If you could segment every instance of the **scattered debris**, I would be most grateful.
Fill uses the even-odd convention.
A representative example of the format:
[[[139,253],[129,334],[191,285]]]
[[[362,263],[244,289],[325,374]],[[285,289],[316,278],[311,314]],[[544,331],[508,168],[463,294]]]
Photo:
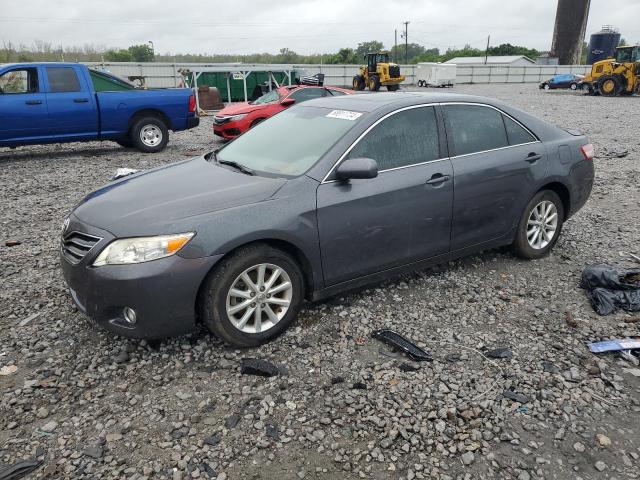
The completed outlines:
[[[267,437],[272,439],[276,441],[279,440],[279,430],[277,425],[273,424],[266,424],[265,429],[265,433]]]
[[[354,382],[352,386],[352,389],[359,390],[365,390],[368,388],[366,384],[363,382]]]
[[[131,168],[121,167],[123,168],[117,168],[117,169],[115,173],[110,179],[112,181],[131,175],[137,173],[139,170]]]
[[[20,327],[24,327],[25,326],[35,319],[39,317],[42,313],[43,312],[37,312],[27,317],[18,323],[19,328]]]
[[[564,312],[566,324],[571,327],[574,328],[578,327],[578,322],[570,311],[566,311]]]
[[[405,362],[404,362],[400,364],[399,369],[404,372],[414,372],[420,370],[420,366],[418,365],[412,364]]]
[[[10,247],[17,246],[21,245],[22,242],[17,240],[9,240],[5,241],[5,246]]]
[[[625,350],[640,349],[640,337],[634,337],[632,338],[609,340],[588,343],[588,346],[591,352],[595,353],[599,353],[611,351],[618,351]]]
[[[225,421],[225,427],[229,429],[232,429],[236,427],[240,421],[241,417],[237,414],[232,414],[232,415],[228,417]]]
[[[519,393],[516,392],[512,390],[505,390],[502,395],[505,398],[510,399],[514,401],[519,403],[524,404],[528,403],[531,399],[526,395]]]
[[[346,380],[343,377],[339,376],[335,377],[334,376],[331,380],[331,384],[333,384],[333,385],[342,383]]]
[[[0,368],[0,376],[7,376],[12,375],[17,372],[18,368],[16,365],[10,365]]]
[[[221,440],[219,435],[215,434],[204,438],[203,443],[210,446],[215,446],[219,444]]]
[[[489,358],[500,359],[507,359],[513,357],[513,353],[510,348],[506,347],[500,347],[489,351],[484,355]]]
[[[373,332],[372,337],[392,347],[405,353],[415,361],[431,361],[434,359],[428,353],[413,343],[397,333],[387,329],[384,329]]]
[[[619,308],[630,312],[640,311],[640,269],[619,269],[607,264],[588,265],[583,271],[580,285],[587,291],[587,295],[595,311],[601,315],[608,315],[615,312]]]
[[[250,358],[243,358],[241,361],[241,373],[247,375],[254,375],[268,377],[278,376],[280,372],[277,366],[271,362],[265,360]]]
[[[30,459],[17,462],[11,465],[0,465],[0,480],[17,480],[27,475],[37,469],[43,463],[39,460],[35,459]]]

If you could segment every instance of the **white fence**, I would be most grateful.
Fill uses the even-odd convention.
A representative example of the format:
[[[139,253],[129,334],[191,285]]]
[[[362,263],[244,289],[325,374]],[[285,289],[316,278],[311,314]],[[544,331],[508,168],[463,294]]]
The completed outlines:
[[[554,65],[511,66],[462,65],[457,67],[457,83],[537,83],[558,74],[574,73],[579,74],[585,74],[590,70],[590,66],[574,65],[568,66]],[[240,70],[248,64],[213,64],[105,62],[106,63],[86,63],[91,67],[104,68],[114,74],[122,77],[137,76],[145,78],[147,86],[152,88],[163,87],[173,87],[181,85],[180,69],[190,69],[206,66],[217,67],[228,66],[230,72]],[[350,86],[354,75],[358,73],[358,65],[263,65],[265,72],[271,69],[280,70],[284,67],[291,68],[310,74],[321,73],[325,74],[325,84],[339,86]],[[415,84],[415,65],[401,65],[401,71],[406,77],[405,84],[410,85]]]

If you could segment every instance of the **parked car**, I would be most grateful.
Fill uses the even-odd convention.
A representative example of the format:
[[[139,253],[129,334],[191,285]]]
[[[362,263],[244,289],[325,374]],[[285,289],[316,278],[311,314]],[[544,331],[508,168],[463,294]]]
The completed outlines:
[[[555,89],[566,89],[577,90],[581,88],[584,77],[583,75],[571,74],[559,74],[561,75],[556,75],[550,79],[540,83],[539,88],[544,90]]]
[[[194,330],[197,320],[230,344],[243,347],[257,345],[276,337],[292,323],[305,299],[317,301],[359,286],[489,248],[510,244],[519,256],[535,260],[548,254],[558,239],[564,222],[586,203],[594,183],[593,146],[579,132],[557,128],[517,109],[483,97],[447,94],[385,93],[323,98],[295,106],[267,120],[215,152],[126,177],[89,194],[65,220],[61,242],[61,260],[64,277],[79,308],[109,330],[131,337],[167,337]]]
[[[233,139],[259,123],[294,104],[327,96],[332,97],[355,93],[353,91],[333,86],[326,87],[322,86],[297,85],[295,86],[284,86],[266,93],[254,101],[234,104],[228,106],[217,113],[213,120],[213,128],[214,134],[226,139]]]
[[[195,127],[200,123],[195,111],[195,97],[190,89],[173,89],[139,90],[129,83],[102,72],[90,71],[85,65],[68,63],[27,63],[0,65],[0,147],[15,147],[23,145],[81,141],[112,140],[126,147],[134,147],[143,152],[157,152],[165,148],[169,137],[168,130],[179,131]]]

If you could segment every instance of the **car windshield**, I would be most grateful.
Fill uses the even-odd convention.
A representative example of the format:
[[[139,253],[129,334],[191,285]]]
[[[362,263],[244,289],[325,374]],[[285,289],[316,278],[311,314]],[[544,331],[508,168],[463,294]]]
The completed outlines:
[[[299,106],[284,111],[261,123],[222,148],[217,155],[218,160],[235,162],[260,174],[292,177],[301,175],[314,165],[341,137],[361,120],[362,116],[356,112],[349,112],[313,107]]]
[[[277,90],[273,90],[269,92],[268,92],[251,103],[254,104],[260,104],[273,103],[279,101],[280,97],[280,96]]]

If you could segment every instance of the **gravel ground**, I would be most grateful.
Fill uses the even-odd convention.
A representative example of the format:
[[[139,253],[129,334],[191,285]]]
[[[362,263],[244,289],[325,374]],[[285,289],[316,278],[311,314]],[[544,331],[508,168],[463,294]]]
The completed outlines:
[[[74,306],[62,280],[57,253],[59,229],[67,212],[88,192],[107,182],[117,167],[151,168],[210,150],[214,145],[208,117],[197,130],[174,134],[165,153],[147,156],[107,142],[0,149],[0,198],[4,209],[0,221],[0,367],[17,366],[16,372],[0,376],[0,464],[37,456],[43,463],[32,478],[404,479],[535,478],[637,478],[640,467],[640,369],[615,355],[593,356],[584,342],[638,334],[637,318],[623,313],[598,318],[577,285],[584,264],[596,262],[626,263],[621,252],[640,251],[640,136],[640,98],[591,98],[570,92],[542,92],[534,85],[456,86],[456,91],[497,97],[559,125],[577,128],[588,134],[596,147],[597,181],[589,204],[569,222],[550,257],[532,263],[517,259],[506,250],[490,251],[307,307],[290,330],[271,344],[249,351],[230,350],[205,332],[156,344],[123,339],[96,328]],[[386,349],[369,335],[380,327],[389,327],[411,338],[434,355],[434,362],[417,364]],[[240,374],[239,364],[243,357],[267,358],[279,366],[282,374],[268,378]],[[511,358],[489,359],[486,351],[509,346]],[[20,246],[4,246],[8,240],[21,241]]]

